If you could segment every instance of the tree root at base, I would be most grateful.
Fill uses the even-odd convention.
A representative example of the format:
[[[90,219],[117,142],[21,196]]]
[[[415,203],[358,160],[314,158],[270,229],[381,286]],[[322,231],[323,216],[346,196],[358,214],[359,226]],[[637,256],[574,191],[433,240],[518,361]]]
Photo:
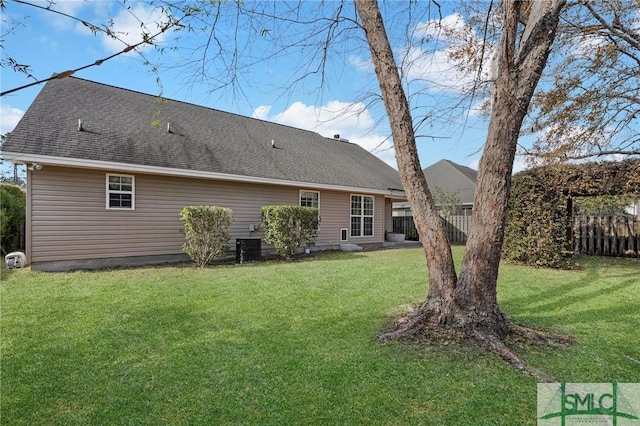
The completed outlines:
[[[446,345],[450,342],[459,342],[471,340],[492,354],[496,355],[519,371],[531,376],[539,382],[557,382],[558,380],[551,375],[529,365],[512,349],[506,343],[504,338],[500,337],[497,333],[483,329],[472,327],[450,327],[430,324],[426,324],[414,317],[410,319],[406,318],[397,321],[394,330],[377,336],[378,342],[401,341],[407,341],[426,344],[441,343]],[[575,343],[577,341],[572,336],[532,329],[507,321],[508,335],[522,341],[545,346],[558,347],[564,347]]]
[[[498,356],[518,370],[531,376],[539,382],[555,382],[559,381],[551,375],[533,367],[527,365],[525,361],[510,348],[505,344],[503,340],[498,337],[494,334],[484,333],[474,329],[473,334],[474,338],[479,344],[490,352]]]

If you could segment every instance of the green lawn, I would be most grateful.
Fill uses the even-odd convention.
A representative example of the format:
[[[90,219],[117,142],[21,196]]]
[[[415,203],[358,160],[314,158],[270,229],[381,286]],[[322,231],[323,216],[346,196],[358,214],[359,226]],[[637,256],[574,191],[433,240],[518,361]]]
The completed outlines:
[[[347,253],[330,253],[291,263],[267,262],[240,266],[224,265],[201,270],[187,266],[50,274],[22,270],[2,271],[1,295],[1,425],[248,424],[520,425],[536,423],[536,383],[493,356],[468,346],[422,348],[398,343],[379,345],[373,336],[385,330],[390,317],[426,295],[424,258],[420,249]],[[501,267],[499,294],[503,312],[520,323],[574,334],[580,343],[569,348],[517,347],[518,352],[534,366],[568,382],[640,382],[640,261],[584,258],[584,271],[555,271],[508,265]],[[463,250],[457,246],[455,253],[459,260]]]

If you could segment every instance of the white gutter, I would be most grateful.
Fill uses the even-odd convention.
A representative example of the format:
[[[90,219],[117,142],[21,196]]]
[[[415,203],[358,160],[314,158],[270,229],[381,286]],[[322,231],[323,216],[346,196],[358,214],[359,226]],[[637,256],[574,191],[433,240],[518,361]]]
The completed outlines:
[[[404,197],[404,193],[394,189],[385,190],[326,184],[312,183],[260,177],[247,176],[213,172],[132,164],[104,161],[61,157],[32,154],[25,154],[3,151],[2,155],[5,160],[16,163],[35,163],[43,165],[61,166],[79,168],[107,170],[134,173],[141,173],[192,178],[210,179],[239,182],[285,186],[293,186],[302,188],[332,190],[384,195],[388,197],[399,198]]]

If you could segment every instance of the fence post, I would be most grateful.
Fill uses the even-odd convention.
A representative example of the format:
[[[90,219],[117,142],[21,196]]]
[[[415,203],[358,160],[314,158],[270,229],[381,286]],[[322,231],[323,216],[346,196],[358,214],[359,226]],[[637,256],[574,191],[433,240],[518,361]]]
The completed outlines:
[[[622,220],[619,226],[618,241],[618,253],[620,256],[624,256],[625,252],[625,245],[627,238],[627,218],[622,216]]]
[[[574,228],[576,232],[574,243],[574,253],[579,254],[611,256],[621,256],[640,257],[640,217],[621,216],[617,216],[580,216],[574,218]]]
[[[612,221],[612,216],[605,216],[603,226],[603,255],[610,255],[612,248],[610,242],[610,233]]]
[[[577,216],[573,218],[573,250],[574,254],[578,254],[579,252],[579,244],[581,235],[580,234],[580,217]]]
[[[587,228],[587,232],[589,233],[588,239],[589,249],[587,252],[588,254],[593,255],[595,251],[594,248],[594,232],[593,232],[595,228],[595,219],[593,216],[589,216],[589,223]]]
[[[602,242],[602,217],[597,215],[594,219],[594,231],[593,229],[594,237],[594,250],[593,254],[598,256],[603,254],[602,251],[601,240]]]
[[[631,220],[630,245],[631,250],[633,250],[635,257],[640,257],[640,221],[637,215],[636,217]]]
[[[618,218],[614,215],[611,220],[611,231],[609,237],[611,240],[611,248],[610,255],[613,256],[617,256],[619,252],[618,247],[618,240],[617,238],[619,225],[618,222]]]

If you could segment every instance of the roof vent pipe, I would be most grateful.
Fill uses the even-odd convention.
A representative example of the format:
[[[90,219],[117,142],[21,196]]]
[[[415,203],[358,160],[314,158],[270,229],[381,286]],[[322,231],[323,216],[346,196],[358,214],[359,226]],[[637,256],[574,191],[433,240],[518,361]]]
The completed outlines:
[[[167,133],[171,133],[170,123],[168,122],[167,121],[167,126],[166,131]]]
[[[273,139],[272,139],[271,143],[271,147],[274,148],[275,148],[275,143]]]
[[[81,119],[78,119],[78,125],[77,129],[78,131],[82,131],[84,130],[83,128]]]

